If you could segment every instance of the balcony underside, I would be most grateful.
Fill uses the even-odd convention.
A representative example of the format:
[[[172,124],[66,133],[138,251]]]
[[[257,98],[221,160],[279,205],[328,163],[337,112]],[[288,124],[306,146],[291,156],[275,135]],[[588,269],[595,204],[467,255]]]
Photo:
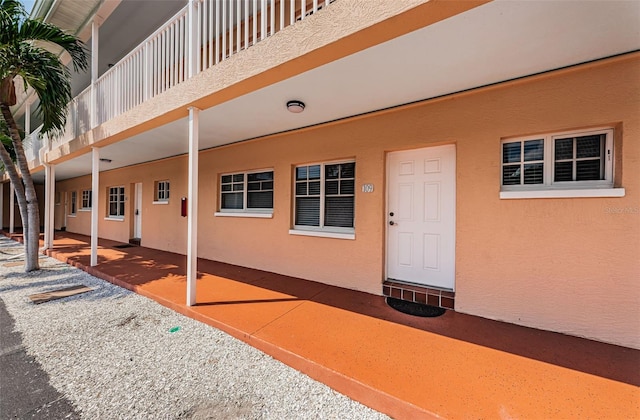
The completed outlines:
[[[445,19],[447,11],[437,2],[429,2],[404,12],[384,23],[337,36],[336,42],[317,42],[309,50],[285,47],[313,37],[323,37],[322,29],[331,27],[335,19],[349,13],[349,2],[338,1],[317,16],[240,53],[121,115],[49,153],[48,160],[57,164],[56,179],[64,179],[89,174],[91,169],[90,145],[102,146],[101,156],[113,161],[100,167],[101,171],[187,153],[187,110],[190,105],[200,108],[200,149],[206,149],[366,113],[630,52],[640,50],[640,31],[637,24],[640,8],[638,2],[493,2],[465,11],[448,10],[452,17]],[[291,99],[303,100],[307,106],[302,114],[288,113],[284,104]],[[404,34],[411,25],[424,28]],[[428,13],[440,15],[434,24]],[[41,171],[35,178],[44,177]]]

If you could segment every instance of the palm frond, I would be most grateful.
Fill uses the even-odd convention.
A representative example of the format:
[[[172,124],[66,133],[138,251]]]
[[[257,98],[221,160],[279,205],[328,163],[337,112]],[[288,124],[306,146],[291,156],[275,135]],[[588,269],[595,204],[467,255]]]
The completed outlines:
[[[61,47],[69,53],[72,59],[72,63],[75,71],[86,70],[88,66],[87,55],[84,45],[75,36],[66,33],[56,26],[36,20],[26,19],[20,27],[17,36],[22,42],[29,41],[42,41],[54,44]]]

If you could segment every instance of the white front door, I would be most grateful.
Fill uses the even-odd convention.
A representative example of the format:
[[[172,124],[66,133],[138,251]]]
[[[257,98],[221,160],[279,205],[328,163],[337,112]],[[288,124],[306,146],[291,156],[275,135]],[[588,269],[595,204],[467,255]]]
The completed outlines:
[[[142,183],[136,183],[135,186],[134,221],[134,238],[141,238],[141,230],[142,226],[141,222],[142,212]]]
[[[456,164],[455,145],[445,145],[413,150],[389,153],[388,158],[387,269],[387,278],[395,280],[453,290],[455,285],[455,262]]]

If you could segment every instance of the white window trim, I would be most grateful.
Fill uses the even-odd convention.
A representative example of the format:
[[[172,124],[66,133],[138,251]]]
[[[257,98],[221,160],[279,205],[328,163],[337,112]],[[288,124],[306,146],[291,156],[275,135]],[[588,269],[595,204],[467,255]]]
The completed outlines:
[[[309,236],[326,237],[344,239],[355,239],[355,216],[356,180],[354,176],[354,228],[333,227],[298,225],[293,224],[293,228],[288,232],[291,234],[296,234]],[[293,190],[292,195],[294,202],[294,209],[293,216],[295,222],[295,216],[296,182],[296,178],[295,171],[298,167],[320,165],[321,167],[321,176],[320,180],[321,184],[320,195],[320,224],[324,225],[325,192],[323,187],[325,179],[324,168],[327,165],[331,165],[347,163],[357,163],[355,159],[347,159],[331,161],[325,161],[295,165],[293,179]]]
[[[304,236],[319,237],[350,240],[355,240],[355,233],[343,233],[333,232],[325,230],[319,231],[313,230],[292,229],[288,230],[290,235]]]
[[[91,205],[85,207],[82,205],[84,200],[84,192],[88,191],[91,192],[92,190],[88,189],[90,190],[81,190],[80,197],[81,206],[79,209],[79,211],[91,211],[92,208]],[[89,200],[89,204],[91,204],[92,200],[91,196],[92,196],[92,193],[90,197]]]
[[[275,172],[273,168],[266,168],[257,170],[230,172],[220,174],[218,182],[220,210],[216,212],[215,211],[214,216],[231,217],[244,217],[267,218],[271,218],[273,213],[273,208],[261,208],[251,209],[247,208],[248,192],[247,183],[248,185],[248,175],[251,174],[265,172],[272,172],[274,186],[271,193],[275,193]],[[244,174],[243,205],[243,209],[222,209],[222,177],[229,175],[238,175],[240,174]]]
[[[124,186],[111,186],[106,188],[108,189],[107,196],[107,215],[104,220],[116,220],[120,221],[124,219],[124,214],[122,215],[112,215],[108,212],[110,212],[111,203],[111,191],[109,191],[113,188],[118,188],[118,189],[122,188],[124,197],[123,199],[123,203],[125,203],[125,209],[126,207],[126,194],[123,192],[126,191]]]
[[[163,199],[159,198],[159,191],[160,193],[159,187],[160,183],[166,183],[168,187],[165,191],[166,192],[170,194],[170,181],[168,180],[159,180],[161,181],[156,181],[154,184],[154,189],[155,189],[154,193],[155,199],[152,204],[158,204],[163,203],[167,204],[169,202],[170,198]]]
[[[67,216],[71,217],[75,217],[77,213],[78,209],[78,198],[77,191],[71,191],[69,194],[69,201],[70,199],[69,206],[69,213]],[[75,195],[75,200],[74,197],[74,193]],[[74,209],[75,206],[75,211]]]
[[[259,212],[215,212],[214,215],[216,217],[229,217],[252,218],[270,218],[274,217],[272,212],[257,213]]]
[[[114,221],[123,222],[124,220],[124,216],[120,217],[114,216],[108,216],[110,217],[105,217],[104,220],[110,221]]]
[[[503,139],[500,144],[500,199],[525,198],[563,198],[586,197],[620,197],[625,195],[624,188],[613,188],[613,182],[614,170],[613,166],[614,160],[614,128],[607,127],[580,131],[581,130],[560,132],[514,138]],[[577,137],[598,134],[606,134],[605,147],[605,180],[589,181],[580,181],[558,182],[553,181],[555,165],[554,154],[554,139],[570,136]],[[527,185],[502,185],[504,164],[502,160],[504,143],[521,142],[543,139],[544,143],[544,158],[543,183]]]

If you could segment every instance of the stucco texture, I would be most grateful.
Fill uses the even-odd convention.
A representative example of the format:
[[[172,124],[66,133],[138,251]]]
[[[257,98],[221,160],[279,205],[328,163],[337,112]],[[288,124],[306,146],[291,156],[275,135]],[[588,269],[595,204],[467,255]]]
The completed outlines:
[[[586,337],[640,349],[640,82],[640,60],[636,56],[562,71],[316,127],[201,152],[199,182],[199,256],[378,294],[385,276],[386,194],[385,164],[386,152],[444,144],[457,145],[456,275],[456,311]],[[625,188],[626,197],[500,200],[501,138],[589,127],[614,127],[616,131],[616,184]],[[100,237],[126,242],[131,234],[130,207],[123,223],[104,220],[106,187],[124,184],[130,204],[133,182],[143,182],[143,246],[186,253],[186,220],[180,216],[179,198],[187,193],[187,162],[184,156],[100,174]],[[352,158],[356,160],[356,199],[355,240],[289,235],[292,224],[293,167],[300,164]],[[275,180],[273,217],[264,219],[217,217],[219,174],[273,167]],[[154,181],[165,179],[171,182],[170,205],[152,205]],[[60,192],[90,184],[89,177],[57,183]],[[82,222],[67,229],[88,234],[88,223]],[[375,185],[372,193],[361,193],[359,187],[366,183]]]

